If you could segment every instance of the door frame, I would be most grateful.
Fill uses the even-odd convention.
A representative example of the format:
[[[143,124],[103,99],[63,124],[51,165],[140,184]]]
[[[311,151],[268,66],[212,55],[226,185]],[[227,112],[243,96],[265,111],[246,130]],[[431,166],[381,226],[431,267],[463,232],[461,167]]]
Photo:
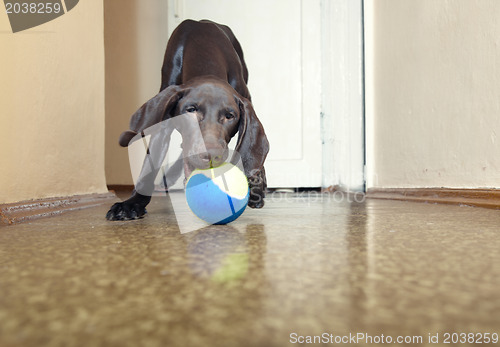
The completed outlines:
[[[323,169],[322,176],[322,187],[336,187],[348,191],[365,191],[365,124],[364,69],[364,21],[363,0],[321,0],[321,27],[322,38],[321,42],[322,66],[322,104],[321,123]]]

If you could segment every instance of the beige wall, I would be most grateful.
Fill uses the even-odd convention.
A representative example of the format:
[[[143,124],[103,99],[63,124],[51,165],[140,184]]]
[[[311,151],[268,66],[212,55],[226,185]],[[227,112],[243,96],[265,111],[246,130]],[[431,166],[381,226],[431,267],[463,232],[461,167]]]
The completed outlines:
[[[366,0],[365,7],[366,23],[366,93],[368,187],[500,187],[500,93],[500,0],[453,0]]]
[[[47,197],[106,192],[104,169],[104,55],[103,32],[103,5],[102,0],[82,1],[68,13],[50,22],[12,35],[6,12],[0,10],[0,106],[0,127],[2,131],[0,142],[2,153],[0,168],[0,203]]]
[[[105,20],[106,72],[106,176],[108,184],[128,185],[133,184],[131,176],[127,149],[118,146],[118,140],[120,133],[129,128],[130,116],[145,102],[158,93],[161,79],[160,71],[168,37],[167,12],[167,1],[161,0],[150,0],[146,1],[134,0],[106,0],[104,4]]]

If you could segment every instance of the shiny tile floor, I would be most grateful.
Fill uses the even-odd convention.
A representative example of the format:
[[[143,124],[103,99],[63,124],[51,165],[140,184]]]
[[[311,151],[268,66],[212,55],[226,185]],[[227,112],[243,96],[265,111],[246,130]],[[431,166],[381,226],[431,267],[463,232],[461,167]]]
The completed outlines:
[[[108,222],[103,218],[108,206],[84,210],[28,223],[0,228],[0,346],[287,346],[307,342],[342,342],[346,345],[399,344],[397,338],[415,339],[415,345],[434,345],[428,341],[444,344],[447,334],[475,333],[479,336],[493,338],[500,332],[500,211],[476,208],[376,200],[357,203],[326,195],[285,195],[273,194],[263,210],[247,210],[238,220],[227,226],[211,226],[184,234],[180,233],[171,207],[165,198],[155,198],[145,219],[127,222]]]

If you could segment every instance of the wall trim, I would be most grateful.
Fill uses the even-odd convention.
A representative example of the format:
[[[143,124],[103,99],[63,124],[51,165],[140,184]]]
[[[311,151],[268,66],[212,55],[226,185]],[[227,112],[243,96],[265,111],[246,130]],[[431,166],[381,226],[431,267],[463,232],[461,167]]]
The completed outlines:
[[[463,189],[441,188],[372,188],[367,190],[367,198],[395,200],[423,202],[470,206],[494,209],[500,209],[500,189]]]
[[[134,184],[111,184],[106,186],[110,192],[116,192],[125,191],[132,192],[135,188]]]
[[[116,195],[111,192],[100,194],[94,194],[78,195],[66,197],[58,197],[24,201],[6,204],[0,204],[0,225],[9,225],[29,221],[40,218],[59,215],[65,212],[78,210],[86,208],[98,206],[116,199]]]

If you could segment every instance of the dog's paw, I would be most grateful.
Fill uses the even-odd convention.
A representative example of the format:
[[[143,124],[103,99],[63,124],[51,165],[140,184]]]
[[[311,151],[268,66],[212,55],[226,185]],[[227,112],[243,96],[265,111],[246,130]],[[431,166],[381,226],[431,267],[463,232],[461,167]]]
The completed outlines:
[[[106,219],[112,221],[127,220],[131,220],[143,218],[147,212],[144,206],[140,204],[136,203],[130,203],[126,202],[115,203],[106,214]]]
[[[264,205],[264,199],[258,199],[254,201],[250,200],[249,199],[248,206],[248,207],[252,208],[256,208],[258,209],[263,207]]]

